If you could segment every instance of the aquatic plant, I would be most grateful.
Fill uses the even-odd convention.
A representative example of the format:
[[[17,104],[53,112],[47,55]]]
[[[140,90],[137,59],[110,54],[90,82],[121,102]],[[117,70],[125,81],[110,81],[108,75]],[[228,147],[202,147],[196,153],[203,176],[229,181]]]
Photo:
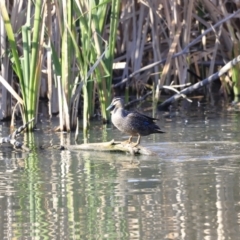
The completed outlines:
[[[24,122],[34,116],[37,122],[39,96],[49,99],[49,116],[59,113],[60,120],[59,129],[69,131],[77,127],[77,117],[82,113],[84,131],[88,128],[91,116],[100,113],[104,123],[110,118],[105,109],[110,102],[111,95],[115,92],[122,91],[128,100],[134,94],[136,98],[143,99],[152,93],[153,109],[155,109],[163,92],[169,94],[170,89],[163,86],[178,86],[179,91],[189,83],[193,83],[211,75],[233,58],[239,55],[239,30],[236,17],[240,10],[234,1],[223,2],[216,4],[207,0],[199,1],[190,0],[172,1],[148,1],[92,0],[84,1],[80,0],[26,1],[0,1],[1,7],[0,11],[7,35],[9,50],[1,48],[1,57],[7,56],[11,61],[11,67],[17,76],[10,80],[5,73],[8,66],[5,60],[1,62],[1,74],[5,74],[0,80],[9,89],[16,90],[13,96],[18,95],[17,104],[11,109],[21,106]],[[240,92],[240,87],[238,75],[239,65],[232,67],[230,74],[221,76],[222,87],[220,91],[238,96]],[[211,94],[211,84],[209,84],[207,94]],[[1,98],[7,98],[7,94],[3,93]],[[4,32],[1,27],[1,35],[4,39]],[[94,107],[99,103],[100,111]]]
[[[31,23],[31,18],[32,4],[29,0],[27,4],[26,15],[26,20],[25,24],[21,27],[22,39],[22,52],[18,52],[17,40],[14,34],[12,26],[10,22],[9,16],[5,2],[4,0],[0,2],[1,15],[3,19],[11,51],[11,56],[12,66],[14,71],[18,78],[22,97],[23,101],[22,108],[22,115],[24,123],[29,122],[33,118],[37,119],[38,102],[42,60],[43,35],[44,31],[42,23],[42,19],[46,16],[44,15],[45,11],[44,10],[45,4],[42,4],[42,0],[36,0],[34,6],[33,23]],[[27,129],[32,130],[35,124],[29,124]],[[41,16],[41,12],[43,12],[43,16]]]

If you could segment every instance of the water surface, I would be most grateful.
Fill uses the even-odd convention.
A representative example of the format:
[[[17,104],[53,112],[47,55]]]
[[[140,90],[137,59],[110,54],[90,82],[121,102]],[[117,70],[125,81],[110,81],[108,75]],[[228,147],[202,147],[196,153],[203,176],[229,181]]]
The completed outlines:
[[[136,157],[118,153],[107,153],[76,151],[60,151],[51,149],[39,150],[36,146],[51,142],[59,144],[61,140],[66,144],[70,143],[74,144],[73,138],[67,134],[62,135],[44,130],[47,123],[40,126],[40,130],[34,134],[36,149],[29,153],[16,152],[9,146],[0,146],[0,239],[144,239],[184,239],[195,240],[210,239],[239,239],[240,233],[240,139],[239,131],[240,117],[239,112],[229,112],[223,109],[215,108],[207,110],[202,106],[189,113],[183,111],[176,117],[167,120],[160,114],[161,121],[157,123],[165,130],[166,134],[143,137],[141,144],[156,152],[156,156],[140,156]],[[125,140],[129,137],[109,127],[103,127],[99,124],[93,125],[89,137],[90,142],[108,141],[112,139],[119,140]],[[3,123],[0,127],[0,136],[6,136],[9,130]]]

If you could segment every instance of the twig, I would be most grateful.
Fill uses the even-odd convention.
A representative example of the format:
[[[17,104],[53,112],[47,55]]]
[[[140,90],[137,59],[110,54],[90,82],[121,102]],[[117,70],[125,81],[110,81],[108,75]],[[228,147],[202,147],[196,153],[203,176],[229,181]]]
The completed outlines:
[[[181,88],[186,87],[191,85],[191,83],[189,82],[184,84],[174,85],[173,84],[174,80],[170,85],[170,87],[175,88]]]
[[[234,66],[239,62],[240,62],[240,55],[230,61],[225,65],[217,72],[208,77],[201,81],[187,88],[186,88],[179,92],[181,93],[176,94],[165,101],[161,104],[160,103],[159,108],[163,108],[168,106],[172,103],[176,101],[182,97],[181,94],[182,94],[186,95],[191,93],[199,88],[203,87],[217,79],[224,74],[230,69]]]
[[[189,102],[192,102],[192,100],[188,98],[187,97],[185,94],[183,94],[173,87],[171,86],[163,86],[162,88],[166,89],[171,90],[181,95],[181,97],[185,99]]]
[[[30,121],[21,126],[17,129],[11,134],[8,136],[12,139],[13,139],[19,136],[20,133],[27,128],[28,125],[33,121],[34,121],[34,119],[33,117]]]
[[[16,139],[23,130],[26,129],[27,125],[31,123],[33,120],[34,122],[34,118],[32,119],[28,122],[21,126],[11,134],[10,135],[6,137],[0,138],[0,144],[5,143],[11,143],[9,144],[13,145],[14,149],[21,149],[26,151],[30,151],[30,149],[28,148],[22,143],[16,140]]]

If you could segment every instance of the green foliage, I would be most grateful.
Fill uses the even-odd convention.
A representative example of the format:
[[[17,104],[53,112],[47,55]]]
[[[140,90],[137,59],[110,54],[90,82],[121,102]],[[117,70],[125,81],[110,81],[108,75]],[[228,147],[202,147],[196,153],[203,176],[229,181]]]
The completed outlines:
[[[58,85],[61,89],[61,100],[63,108],[60,113],[64,125],[60,128],[68,130],[75,128],[76,124],[72,119],[76,114],[73,108],[73,103],[79,100],[79,91],[82,90],[84,102],[83,105],[83,128],[85,132],[89,125],[89,118],[94,114],[95,98],[95,89],[97,89],[100,102],[103,119],[107,120],[109,117],[106,112],[106,108],[109,102],[111,92],[112,76],[112,66],[114,55],[114,49],[116,38],[116,29],[118,24],[118,20],[120,1],[113,0],[112,2],[108,1],[85,1],[75,0],[72,5],[70,1],[65,1],[63,6],[59,6],[59,13],[62,8],[63,21],[61,23],[61,29],[63,29],[61,37],[61,56],[57,56],[56,51],[52,48],[53,61],[56,74],[60,76],[61,80]],[[111,16],[109,21],[110,25],[110,35],[108,41],[105,41],[102,36],[105,30],[104,28],[109,16]],[[73,78],[72,68],[77,65],[79,72],[79,76]],[[69,122],[72,125],[66,125],[65,120],[71,118]],[[66,98],[66,104],[64,102]]]
[[[238,62],[238,64],[232,67],[232,80],[234,85],[233,86],[233,91],[235,99],[235,100],[239,100],[240,94],[240,73],[239,75],[240,69],[240,65]],[[233,48],[233,57],[235,57],[239,55],[240,55],[240,43],[237,41],[236,41]]]
[[[10,21],[6,6],[3,0],[0,4],[2,18],[3,18],[13,58],[12,59],[13,68],[15,72],[19,79],[21,92],[23,100],[23,117],[24,123],[28,122],[30,119],[35,118],[37,122],[37,108],[38,102],[41,66],[42,59],[41,54],[41,36],[42,32],[41,25],[42,21],[41,17],[41,12],[44,6],[42,5],[41,0],[35,0],[35,9],[33,26],[30,25],[30,21],[31,1],[29,0],[28,3],[26,24],[21,28],[22,36],[22,43],[23,55],[17,51],[17,44]],[[29,131],[33,129],[34,123],[28,126]]]

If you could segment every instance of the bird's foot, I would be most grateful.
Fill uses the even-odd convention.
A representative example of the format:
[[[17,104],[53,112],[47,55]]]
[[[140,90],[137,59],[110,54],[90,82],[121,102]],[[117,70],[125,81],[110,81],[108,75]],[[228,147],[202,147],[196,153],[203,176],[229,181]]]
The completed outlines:
[[[131,142],[131,147],[135,147],[139,145],[139,142]]]
[[[127,141],[122,141],[121,144],[126,145],[132,143],[128,141],[130,140],[125,140]]]
[[[127,144],[131,144],[132,143],[131,139],[132,141],[132,136],[130,136],[129,139],[125,140],[127,141],[121,142],[126,145]]]

